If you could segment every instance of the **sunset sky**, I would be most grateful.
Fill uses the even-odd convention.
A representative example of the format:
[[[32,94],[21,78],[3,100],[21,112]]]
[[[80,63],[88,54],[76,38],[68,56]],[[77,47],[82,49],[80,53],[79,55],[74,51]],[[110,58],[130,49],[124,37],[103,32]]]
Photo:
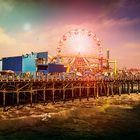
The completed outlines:
[[[31,52],[45,51],[49,51],[50,55],[55,55],[59,40],[60,40],[62,35],[72,29],[79,28],[77,29],[84,28],[93,32],[101,39],[104,50],[110,49],[112,59],[116,59],[120,68],[126,67],[130,68],[131,67],[140,68],[140,0],[0,0],[0,58],[4,57],[11,56],[19,55]],[[73,49],[72,47],[68,49]]]

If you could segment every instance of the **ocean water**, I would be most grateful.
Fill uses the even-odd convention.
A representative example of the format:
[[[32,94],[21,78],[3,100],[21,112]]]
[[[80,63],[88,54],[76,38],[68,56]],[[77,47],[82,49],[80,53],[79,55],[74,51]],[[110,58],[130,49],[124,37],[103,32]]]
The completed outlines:
[[[32,108],[28,107],[21,108],[19,111],[14,108],[4,113],[1,112],[0,127],[0,140],[139,140],[140,138],[140,95],[134,94],[136,95],[124,95],[120,97],[101,98],[97,100],[89,100],[91,101],[82,100],[82,102],[76,101],[74,103],[70,102],[64,104],[62,103],[57,103],[54,105],[45,105],[47,106],[40,105],[36,105]]]

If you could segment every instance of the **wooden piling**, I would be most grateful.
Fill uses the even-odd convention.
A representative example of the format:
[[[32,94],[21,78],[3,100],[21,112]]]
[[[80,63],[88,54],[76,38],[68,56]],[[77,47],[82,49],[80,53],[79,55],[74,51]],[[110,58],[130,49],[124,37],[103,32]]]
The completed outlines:
[[[99,86],[97,82],[96,89],[96,97],[98,100],[99,94]]]
[[[124,81],[123,86],[123,92],[126,93],[126,81]]]
[[[96,98],[96,84],[94,82],[94,98]]]
[[[80,82],[79,89],[79,101],[81,101],[81,91],[82,93],[81,88],[81,84]]]
[[[63,103],[65,103],[65,87],[63,82]]]
[[[110,86],[107,82],[107,97],[109,97],[110,87]]]
[[[3,93],[3,111],[6,111],[6,92],[4,88]]]
[[[102,95],[103,88],[102,85],[104,83],[100,83],[100,95]]]
[[[19,96],[19,92],[18,89],[16,93],[17,97],[16,95],[17,103],[17,110],[19,107],[19,100],[20,102]]]
[[[121,85],[122,93],[124,93],[124,89],[123,82],[121,82]]]
[[[14,103],[15,93],[12,93],[12,102],[14,106]]]
[[[54,82],[53,82],[52,95],[52,102],[55,103],[55,91]]]
[[[133,83],[132,81],[131,83],[131,93],[133,93],[134,92]]]
[[[72,97],[72,103],[74,100],[74,89],[73,82],[71,86],[73,87],[71,87]]]
[[[46,87],[44,87],[43,90],[43,96],[44,106],[46,102]]]
[[[119,92],[119,96],[121,96],[122,91],[122,87],[119,83],[118,88],[119,88],[118,91]]]
[[[137,95],[140,91],[140,82],[138,80],[137,83]]]
[[[33,100],[33,92],[32,87],[31,85],[30,94],[30,104],[32,108]]]
[[[128,90],[127,88],[128,92],[128,94],[129,96],[131,91],[130,88],[130,82],[128,80],[127,86]]]
[[[90,91],[89,84],[87,84],[87,102],[89,99],[89,93]]]
[[[114,85],[115,84],[111,83],[111,96],[114,97]]]
[[[107,86],[104,84],[103,85],[104,93],[107,97]]]

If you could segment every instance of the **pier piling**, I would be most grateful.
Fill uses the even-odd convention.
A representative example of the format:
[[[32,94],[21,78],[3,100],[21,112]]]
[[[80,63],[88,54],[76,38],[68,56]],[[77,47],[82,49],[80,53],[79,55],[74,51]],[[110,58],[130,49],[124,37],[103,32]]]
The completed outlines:
[[[77,98],[78,98],[81,102],[82,98],[86,98],[88,101],[90,97],[98,98],[100,96],[113,96],[116,94],[120,95],[125,93],[129,94],[134,93],[139,93],[140,91],[140,79],[135,79],[137,80],[131,79],[127,79],[129,80],[123,79],[118,79],[113,80],[111,79],[105,80],[101,80],[89,79],[86,81],[87,80],[79,78],[81,79],[61,80],[52,79],[50,80],[44,80],[44,81],[40,79],[29,80],[25,80],[19,79],[21,80],[11,80],[13,81],[7,80],[2,80],[0,81],[0,85],[1,89],[0,92],[2,95],[2,99],[3,99],[1,104],[3,107],[3,111],[5,111],[7,105],[16,105],[18,110],[20,103],[30,103],[31,106],[38,101],[42,101],[43,100],[45,106],[45,103],[50,101],[50,99],[52,103],[55,103],[55,100],[60,101],[58,100],[63,100],[64,104],[66,100],[72,100],[72,103],[76,97]],[[7,95],[14,95],[14,97],[10,98],[7,96],[7,99],[6,96]],[[16,98],[16,102],[11,102],[14,101]]]

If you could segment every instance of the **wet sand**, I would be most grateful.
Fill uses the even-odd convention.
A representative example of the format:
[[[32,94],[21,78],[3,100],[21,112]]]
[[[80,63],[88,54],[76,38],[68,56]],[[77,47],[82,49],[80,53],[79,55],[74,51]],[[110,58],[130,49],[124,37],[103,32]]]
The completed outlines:
[[[1,107],[0,114],[0,140],[29,140],[33,139],[36,140],[57,139],[55,140],[61,139],[59,140],[79,139],[83,140],[86,139],[93,139],[122,140],[120,139],[135,140],[140,139],[140,94],[133,94],[129,95],[125,94],[121,96],[116,95],[113,97],[101,97],[97,99],[90,98],[88,102],[85,98],[80,103],[78,99],[73,102],[69,101],[64,104],[62,102],[58,102],[54,105],[50,103],[46,105],[40,104],[36,104],[32,107],[29,105],[21,107],[18,111],[16,107],[10,108],[7,112],[3,112]]]

